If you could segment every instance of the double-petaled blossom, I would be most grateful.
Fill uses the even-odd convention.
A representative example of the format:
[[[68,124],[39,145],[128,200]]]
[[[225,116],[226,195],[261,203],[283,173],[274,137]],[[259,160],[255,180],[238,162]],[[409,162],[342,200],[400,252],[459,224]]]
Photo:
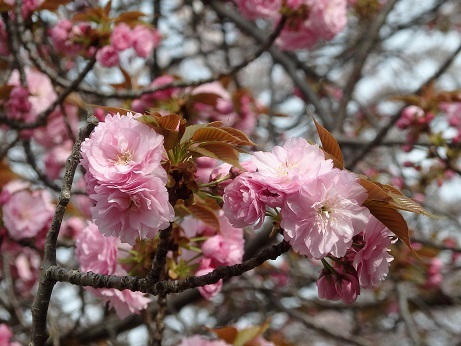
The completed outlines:
[[[112,46],[108,45],[103,47],[97,52],[96,57],[97,61],[104,67],[113,67],[118,65],[119,63],[119,54],[117,50]]]
[[[138,237],[142,239],[153,239],[159,230],[167,228],[174,217],[174,210],[168,200],[168,193],[164,183],[160,178],[153,176],[140,176],[135,180],[131,180],[123,185],[111,184],[103,184],[95,186],[95,192],[89,196],[96,203],[91,209],[93,219],[102,233],[108,236],[118,236],[122,241],[133,245]]]
[[[221,211],[218,215],[219,219],[220,231],[219,233],[207,239],[202,245],[202,254],[206,257],[212,260],[211,265],[215,267],[227,265],[232,265],[240,263],[243,259],[244,245],[243,233],[242,229],[233,227],[224,214]]]
[[[76,256],[83,271],[91,271],[100,274],[125,276],[127,273],[117,260],[126,256],[128,248],[120,243],[120,240],[114,237],[106,237],[101,234],[95,224],[90,223],[85,229],[78,233],[76,240]],[[123,319],[133,313],[137,313],[146,308],[150,299],[140,292],[133,292],[129,290],[120,291],[115,289],[109,289],[105,288],[101,289],[88,288],[88,290],[98,297],[109,303],[110,306],[114,308],[119,318]]]
[[[82,158],[81,163],[94,178],[100,183],[122,185],[136,176],[155,176],[166,182],[167,175],[164,169],[159,165],[164,153],[163,142],[163,136],[157,133],[146,125],[136,120],[141,115],[129,113],[124,117],[118,113],[113,116],[107,115],[104,122],[99,124],[89,138],[84,141],[81,146]]]
[[[284,230],[285,240],[289,242],[295,251],[305,256],[320,259],[330,254],[339,257],[344,256],[352,244],[352,237],[364,230],[369,219],[369,210],[361,205],[367,197],[366,191],[360,184],[357,177],[352,173],[334,168],[332,171],[318,177],[310,182],[303,185],[300,190],[286,197],[285,203],[281,210],[282,221],[281,226]]]
[[[224,190],[223,202],[224,200],[223,209],[225,214],[232,224],[233,226],[241,228],[256,223],[255,228],[259,228],[262,224],[264,220],[266,210],[266,206],[258,197],[259,192],[263,189],[263,185],[253,179],[252,174],[244,173],[236,178]]]
[[[11,193],[6,185],[5,191],[1,200],[5,201],[2,207],[2,215],[3,223],[9,234],[12,239],[18,240],[35,237],[46,228],[48,228],[52,219],[54,211],[54,207],[51,196],[47,190],[32,190],[19,188]],[[14,180],[11,184],[18,185]],[[19,186],[24,187],[25,185]]]
[[[275,26],[278,24],[281,18],[282,14],[286,16],[287,20],[276,42],[282,49],[289,50],[293,50],[311,48],[320,40],[330,40],[343,30],[347,22],[347,0],[288,0],[284,1],[278,0],[234,0],[240,11],[247,18],[253,20],[259,18],[271,19]]]
[[[363,246],[355,255],[353,262],[353,266],[357,271],[359,282],[362,287],[367,288],[376,287],[387,275],[390,264],[393,258],[389,253],[392,240],[390,231],[380,222],[375,217],[371,216],[363,233],[363,244],[358,244]]]
[[[264,183],[282,193],[289,194],[298,190],[300,186],[307,183],[332,170],[333,166],[332,160],[326,160],[324,154],[318,145],[309,144],[304,138],[291,138],[282,146],[275,146],[271,152],[265,152],[259,151],[254,153],[252,157],[252,161],[258,171],[254,178],[262,183]]]
[[[165,186],[167,178],[167,173],[161,165],[161,160],[164,154],[163,137],[144,124],[135,119],[141,115],[128,113],[125,117],[118,114],[113,116],[107,115],[104,123],[100,123],[92,134],[82,145],[82,157],[81,164],[87,171],[85,178],[89,195],[94,204],[91,210],[93,220],[98,226],[100,231],[107,236],[113,235],[132,245],[138,237],[152,239],[158,231],[167,227],[174,217],[174,211],[168,200],[168,192]]]
[[[215,296],[221,291],[223,283],[223,279],[221,279],[215,283],[202,286],[197,288],[203,298],[209,300]],[[215,269],[211,264],[212,260],[208,258],[204,258],[201,262],[199,270],[194,275],[199,276],[205,275],[211,272]]]
[[[27,67],[25,69],[27,88],[29,92],[28,102],[29,100],[31,107],[31,116],[35,117],[46,109],[56,100],[57,96],[50,79],[44,74],[40,72]],[[8,82],[9,85],[20,86],[21,84],[18,70],[14,70]]]

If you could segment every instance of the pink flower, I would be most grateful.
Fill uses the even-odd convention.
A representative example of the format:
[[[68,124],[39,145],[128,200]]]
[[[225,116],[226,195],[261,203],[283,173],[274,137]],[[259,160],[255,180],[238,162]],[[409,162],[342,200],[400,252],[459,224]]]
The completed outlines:
[[[336,290],[336,277],[329,272],[324,269],[322,269],[321,273],[316,283],[318,290],[318,294],[319,298],[328,300],[332,301],[336,301],[340,299],[340,298]]]
[[[51,38],[58,52],[63,53],[70,56],[73,56],[80,52],[83,48],[83,45],[75,42],[75,38],[79,36],[75,34],[78,30],[78,26],[74,28],[74,24],[70,20],[66,19],[62,19],[57,22],[57,24],[51,29],[50,34]]]
[[[369,219],[370,214],[367,208],[361,206],[367,197],[366,190],[360,185],[356,176],[350,172],[334,169],[330,172],[320,176],[316,179],[302,185],[299,191],[287,196],[285,203],[281,210],[282,221],[281,226],[284,230],[284,239],[290,243],[294,250],[303,255],[317,259],[321,259],[330,253],[338,258],[345,255],[347,249],[351,246],[353,236],[364,230]]]
[[[224,190],[223,203],[223,210],[226,216],[234,227],[242,228],[250,225],[256,223],[255,228],[259,228],[262,224],[265,218],[266,206],[258,197],[259,192],[263,189],[262,185],[253,179],[251,173],[244,173],[236,178]]]
[[[140,176],[135,180],[128,182],[123,185],[97,185],[95,188],[95,193],[89,196],[95,202],[95,206],[91,208],[93,220],[98,226],[103,235],[120,237],[121,241],[133,245],[138,237],[142,239],[151,239],[161,230],[167,228],[174,218],[174,210],[168,200],[168,193],[163,181],[159,178],[153,177]]]
[[[110,307],[114,308],[117,315],[120,319],[124,319],[131,314],[139,314],[140,311],[146,309],[151,300],[142,293],[140,292],[135,292],[128,290],[120,291],[116,289],[89,289],[93,294],[109,304]],[[117,275],[126,275],[126,273],[120,272],[122,273],[117,273]]]
[[[39,276],[41,260],[40,255],[36,251],[29,248],[23,247],[20,252],[15,255],[14,260],[14,269],[17,273],[18,278],[15,282],[15,287],[22,295],[27,296],[31,294],[31,290],[35,285]]]
[[[33,191],[25,190],[21,190],[12,194],[3,206],[2,211],[2,216],[4,224],[10,236],[15,240],[34,237],[45,228],[49,227],[54,211],[54,207],[51,201],[51,196],[47,190],[37,190]]]
[[[232,126],[236,121],[238,114],[234,112],[234,107],[232,102],[232,98],[229,92],[224,88],[220,82],[213,82],[200,85],[192,90],[191,95],[199,95],[210,94],[217,99],[208,103],[200,102],[200,98],[194,104],[194,108],[197,113],[198,119],[205,122],[214,121],[222,121],[227,126]]]
[[[352,304],[360,294],[360,286],[356,275],[357,274],[351,271],[346,271],[341,267],[335,267],[336,273],[331,273],[323,268],[317,282],[318,292],[319,298],[334,301],[341,299],[347,304]]]
[[[375,217],[371,216],[363,233],[363,238],[364,244],[363,248],[358,251],[354,258],[353,265],[357,271],[360,284],[362,287],[367,288],[376,287],[386,276],[388,272],[390,263],[394,258],[388,253],[390,250],[389,248],[392,242],[390,235],[390,231],[380,222]]]
[[[120,240],[114,237],[104,237],[99,231],[97,226],[93,223],[89,223],[82,231],[77,234],[75,255],[80,264],[81,270],[85,272],[91,271],[100,274],[106,274],[111,275],[115,273],[117,269],[119,254]]]
[[[104,67],[113,67],[118,65],[119,63],[119,58],[118,51],[112,46],[108,45],[103,47],[97,52],[96,57],[97,61]]]
[[[20,346],[20,344],[16,342],[12,342],[11,339],[13,336],[13,334],[9,326],[5,324],[1,323],[3,324],[0,324],[0,345],[7,346]]]
[[[287,3],[287,6],[296,13],[303,6],[307,6],[307,11],[301,11],[306,13],[308,17],[300,18],[297,14],[293,17],[289,17],[288,22],[276,42],[282,49],[289,50],[303,49],[312,47],[320,40],[329,40],[333,38],[344,28],[347,23],[347,0],[301,0]]]
[[[238,101],[237,107],[238,111],[239,119],[236,121],[235,126],[238,129],[249,135],[253,133],[257,123],[257,118],[259,114],[259,110],[257,106],[250,96],[247,94],[243,94]]]
[[[30,183],[26,181],[18,179],[17,180],[13,180],[8,182],[3,188],[0,194],[0,204],[4,204],[10,199],[13,194],[19,191],[27,189],[30,187]]]
[[[243,230],[233,227],[221,211],[219,215],[220,227],[220,233],[207,239],[202,245],[202,252],[204,256],[212,260],[210,263],[212,267],[240,264],[243,258],[244,248]]]
[[[27,86],[29,92],[29,96],[28,100],[31,105],[31,115],[35,117],[36,116],[45,110],[56,100],[57,96],[50,79],[44,74],[35,70],[26,67],[25,69]],[[8,82],[9,85],[21,86],[18,70],[14,70]]]
[[[133,37],[131,31],[131,29],[127,24],[123,23],[118,23],[114,28],[110,38],[111,45],[118,51],[122,51],[131,47],[133,42]]]
[[[271,152],[255,152],[251,158],[258,171],[258,175],[254,178],[264,183],[279,191],[289,194],[298,190],[300,186],[309,182],[321,175],[329,172],[333,169],[333,164],[331,160],[325,160],[324,154],[318,145],[309,144],[305,139],[299,138],[291,138],[282,146],[275,146]]]
[[[68,157],[69,157],[72,150],[73,142],[69,140],[47,151],[44,158],[45,166],[45,170],[46,174],[49,179],[53,180],[58,178],[62,169],[65,165]]]
[[[425,284],[426,287],[431,288],[435,288],[439,287],[443,279],[442,272],[442,270],[444,266],[443,262],[438,258],[432,258],[427,272],[427,280]]]
[[[280,16],[279,11],[282,5],[282,0],[234,0],[239,10],[243,16],[251,20],[259,18],[276,18]]]
[[[351,304],[356,301],[357,298],[360,293],[360,286],[356,275],[348,273],[345,274],[341,274],[335,284],[336,290],[340,298],[343,302],[347,304]]]
[[[85,228],[87,226],[85,221],[81,218],[76,216],[72,216],[67,219],[63,220],[60,231],[59,236],[60,237],[65,237],[73,239],[77,237]]]
[[[113,116],[107,115],[104,122],[99,124],[89,138],[84,141],[81,148],[82,158],[81,164],[93,177],[97,183],[117,184],[122,185],[137,175],[150,175],[160,178],[162,182],[166,183],[167,176],[165,170],[159,165],[164,153],[163,142],[163,137],[148,126],[134,119],[141,115],[129,113],[124,117],[118,113]],[[91,188],[88,193],[93,193]]]
[[[179,346],[230,346],[230,344],[227,344],[225,341],[219,340],[214,341],[206,339],[203,337],[199,335],[195,335],[190,337],[184,338],[182,339],[180,344],[176,345]]]
[[[76,256],[79,262],[82,271],[91,271],[100,274],[116,275],[123,276],[128,274],[117,261],[125,256],[128,248],[120,243],[120,240],[114,237],[105,237],[99,231],[97,226],[93,223],[89,223],[87,227],[77,235],[76,242]],[[139,311],[145,309],[150,301],[150,299],[140,292],[133,292],[129,290],[120,291],[115,289],[102,289],[86,288],[96,296],[101,298],[114,308],[119,318],[123,319],[132,313],[139,313]]]
[[[217,282],[213,284],[202,286],[204,287],[198,287],[198,289],[200,293],[206,300],[210,300],[220,292],[223,284],[222,279]],[[201,265],[199,270],[197,271],[195,275],[198,276],[202,276],[207,274],[213,271],[216,268],[210,267],[210,263],[211,261],[212,260],[204,258],[206,259],[202,259]]]
[[[5,110],[6,116],[12,119],[25,122],[33,122],[36,118],[32,111],[32,106],[29,100],[29,91],[27,88],[20,86],[15,86],[11,91],[8,99],[5,105]]]
[[[318,33],[318,34],[321,39],[330,40],[337,34],[343,30],[347,23],[347,0],[310,0],[311,9],[310,18],[312,18],[312,25]]]
[[[52,112],[47,119],[47,122],[45,126],[34,129],[33,133],[33,137],[35,141],[44,147],[51,148],[57,145],[60,145],[67,140],[75,138],[78,132],[79,124],[78,107],[69,104],[65,104],[63,111],[59,108]]]
[[[160,42],[161,38],[160,34],[156,29],[152,29],[147,27],[143,25],[136,25],[132,31],[132,37],[133,47],[137,55],[142,58],[147,58],[154,48],[158,46]]]
[[[218,160],[212,158],[206,157],[200,157],[196,159],[197,172],[196,173],[199,181],[203,183],[208,183],[210,180],[210,175],[215,168],[218,162]]]

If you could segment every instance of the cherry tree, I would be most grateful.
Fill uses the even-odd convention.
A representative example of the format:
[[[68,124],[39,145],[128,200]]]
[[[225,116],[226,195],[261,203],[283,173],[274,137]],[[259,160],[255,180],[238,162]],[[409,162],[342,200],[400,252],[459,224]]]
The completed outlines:
[[[459,66],[461,7],[456,0],[372,0],[215,0],[130,1],[4,0],[0,2],[0,159],[1,266],[0,297],[0,340],[2,345],[90,344],[209,345],[302,345],[307,340],[317,343],[367,345],[385,340],[386,344],[460,343],[458,327],[460,271],[459,208],[461,121]]]

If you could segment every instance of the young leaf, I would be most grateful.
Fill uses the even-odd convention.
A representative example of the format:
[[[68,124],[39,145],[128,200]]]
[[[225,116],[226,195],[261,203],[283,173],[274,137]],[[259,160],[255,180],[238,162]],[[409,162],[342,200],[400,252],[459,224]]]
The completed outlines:
[[[195,132],[191,138],[195,142],[204,142],[215,141],[220,142],[237,145],[241,143],[240,139],[230,134],[222,128],[205,127],[199,129]]]
[[[100,108],[108,112],[113,113],[119,113],[122,115],[124,115],[128,113],[128,112],[135,113],[132,111],[127,109],[115,107],[111,107],[103,106],[92,104],[85,103],[85,106],[89,108]]]
[[[215,211],[203,203],[198,199],[194,204],[186,207],[184,204],[178,206],[198,219],[202,221],[214,229],[219,231],[220,227],[219,220]]]
[[[206,126],[208,126],[205,124],[197,124],[193,125],[187,126],[182,137],[181,138],[181,144],[191,139],[194,134],[197,130]]]
[[[342,169],[344,168],[344,161],[342,153],[339,144],[329,131],[328,131],[313,118],[314,123],[316,127],[318,134],[322,144],[323,149],[335,159],[334,162],[336,167]]]
[[[360,184],[367,190],[368,196],[367,200],[376,200],[386,202],[388,202],[392,200],[392,198],[388,196],[388,194],[377,184],[369,180],[362,178],[360,178]]]
[[[238,332],[237,328],[230,326],[226,326],[228,327],[224,327],[215,329],[211,329],[219,338],[223,340],[227,343],[231,345],[233,345],[236,338],[238,334]]]
[[[234,166],[243,170],[239,162],[239,154],[231,145],[219,142],[205,142],[207,143],[202,143],[197,146],[192,146],[188,148],[190,151],[198,153],[205,156],[217,159],[230,164]]]
[[[422,214],[431,217],[439,217],[436,215],[432,214],[426,210],[418,203],[405,195],[400,191],[396,188],[390,185],[384,184],[376,183],[391,199],[390,205],[395,208],[411,212],[418,214]]]
[[[45,0],[37,9],[37,11],[45,10],[54,11],[60,7],[58,6],[64,5],[70,2],[72,0]]]

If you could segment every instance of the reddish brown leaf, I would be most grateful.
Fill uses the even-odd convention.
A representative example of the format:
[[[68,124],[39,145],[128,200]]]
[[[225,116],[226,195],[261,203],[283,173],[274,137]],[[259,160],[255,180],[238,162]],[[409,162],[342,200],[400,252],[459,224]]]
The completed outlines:
[[[116,23],[115,24],[121,23],[125,23],[131,26],[134,26],[131,24],[135,24],[140,22],[139,18],[141,17],[145,17],[146,16],[143,12],[139,11],[129,11],[131,12],[126,12],[121,14],[117,17],[112,20]]]
[[[155,113],[151,116],[155,117],[158,124],[158,126],[171,130],[177,130],[182,120],[179,115],[175,114],[176,113],[171,113],[167,115],[163,116],[159,113]]]
[[[256,144],[243,132],[237,129],[229,127],[223,127],[222,129],[224,130],[235,137],[239,138],[240,140],[239,144],[236,145],[247,146],[252,146]]]
[[[378,184],[366,179],[362,178],[360,180],[360,184],[367,190],[368,196],[367,200],[375,200],[388,202],[392,200],[387,194]]]
[[[4,86],[0,86],[0,100],[8,99],[10,95],[11,91],[15,86],[13,85],[2,85]]]
[[[238,329],[234,327],[230,326],[226,327],[219,328],[213,329],[210,330],[215,333],[219,338],[223,340],[229,344],[233,345],[236,338],[238,334]]]
[[[217,100],[221,98],[221,96],[214,93],[199,93],[190,96],[190,102],[196,103],[200,103],[212,106],[216,106],[217,102]]]
[[[85,103],[85,106],[91,108],[100,108],[110,113],[120,113],[121,115],[125,115],[129,112],[130,112],[134,113],[130,110],[122,108],[115,107],[99,106],[101,105],[89,104]]]
[[[220,229],[219,220],[215,211],[211,208],[199,200],[197,200],[193,205],[186,207],[190,214],[199,219],[217,231]]]
[[[44,10],[54,11],[60,7],[58,6],[64,5],[72,1],[70,0],[45,0],[37,9],[37,11]]]
[[[222,128],[208,127],[197,129],[191,138],[192,141],[197,142],[207,142],[214,141],[231,144],[238,145],[242,142],[240,139],[230,134]]]
[[[197,124],[193,125],[187,126],[181,138],[181,143],[183,143],[191,139],[194,134],[197,130],[206,126],[208,126],[205,124]]]
[[[391,185],[376,183],[389,197],[391,200],[389,203],[391,207],[398,209],[407,211],[432,217],[439,217],[430,213],[426,210],[418,203],[414,200],[406,196],[399,190]]]
[[[335,159],[334,162],[336,167],[342,169],[344,168],[344,161],[342,153],[339,144],[329,131],[328,131],[313,118],[317,131],[323,147],[324,151],[331,155]]]
[[[239,154],[231,145],[219,142],[208,142],[206,143],[202,143],[197,146],[193,146],[189,147],[190,151],[198,153],[205,156],[217,159],[230,164],[243,170],[239,162]]]

